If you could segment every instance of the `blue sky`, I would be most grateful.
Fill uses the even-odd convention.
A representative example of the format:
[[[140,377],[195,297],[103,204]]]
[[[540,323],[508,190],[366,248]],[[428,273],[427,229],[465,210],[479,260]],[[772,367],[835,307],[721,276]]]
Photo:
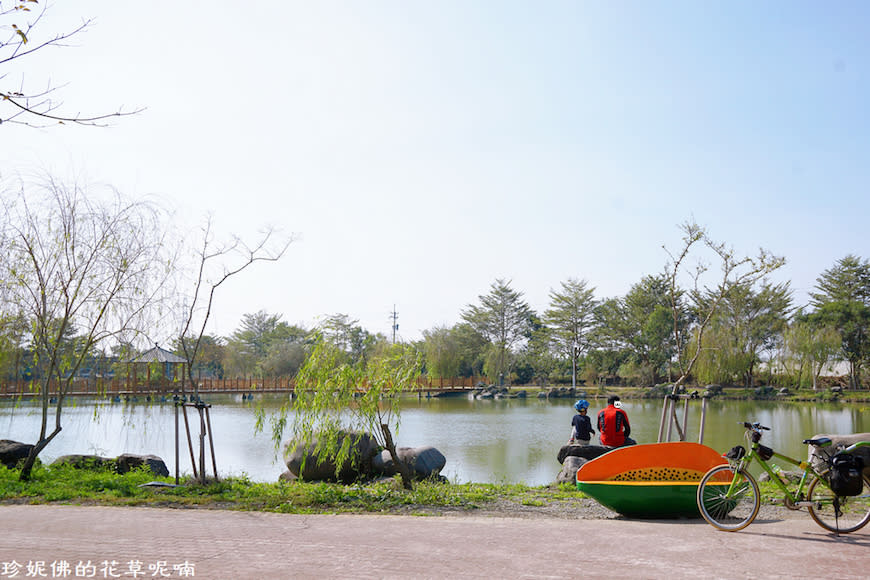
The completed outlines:
[[[389,313],[396,304],[402,337],[416,340],[424,329],[459,322],[461,309],[487,292],[495,278],[509,279],[537,311],[546,310],[549,291],[570,277],[588,280],[600,299],[623,294],[644,275],[660,273],[668,257],[661,246],[679,247],[679,224],[692,218],[741,253],[755,253],[760,246],[788,259],[774,280],[790,280],[800,304],[820,273],[848,254],[870,257],[865,225],[868,214],[870,61],[866,32],[870,6],[862,2],[330,2],[209,3],[135,4],[97,0],[85,3],[57,2],[46,16],[43,32],[69,29],[86,16],[96,23],[69,48],[44,51],[7,72],[7,80],[60,84],[67,109],[89,113],[141,106],[147,110],[102,129],[68,126],[37,130],[4,125],[0,130],[0,170],[5,176],[46,171],[81,182],[110,184],[131,197],[154,195],[176,208],[181,227],[195,228],[211,212],[219,230],[249,236],[266,223],[299,235],[281,263],[259,265],[221,289],[210,333],[230,334],[243,314],[263,309],[310,328],[323,315],[346,313],[372,332],[390,333]]]

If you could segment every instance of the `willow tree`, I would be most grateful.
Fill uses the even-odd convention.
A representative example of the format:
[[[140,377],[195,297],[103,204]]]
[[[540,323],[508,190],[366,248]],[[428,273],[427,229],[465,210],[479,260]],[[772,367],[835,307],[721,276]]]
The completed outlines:
[[[757,366],[764,361],[763,352],[772,353],[782,340],[782,335],[787,325],[787,319],[792,309],[791,291],[788,283],[776,284],[760,281],[757,291],[751,284],[742,284],[728,289],[706,335],[705,344],[695,370],[705,369],[705,374],[715,382],[733,382],[740,379],[747,388],[754,386],[754,378]]]
[[[800,386],[804,368],[808,368],[812,381],[812,390],[818,390],[821,373],[831,362],[839,351],[841,346],[841,337],[836,328],[816,324],[806,315],[800,311],[791,325],[784,331],[783,352],[782,363],[785,368],[789,368],[796,377],[797,382]]]
[[[151,308],[159,303],[161,289],[170,272],[170,262],[164,254],[160,211],[148,202],[128,201],[115,192],[106,200],[88,194],[78,186],[68,186],[49,178],[39,185],[21,184],[19,189],[2,191],[3,209],[0,236],[4,254],[0,269],[3,299],[0,303],[4,316],[17,315],[28,321],[29,329],[27,337],[35,365],[34,386],[41,412],[40,433],[21,470],[20,478],[27,481],[38,456],[62,430],[62,414],[67,396],[72,389],[77,370],[98,347],[113,340],[124,342],[142,331]]]
[[[389,453],[400,474],[405,488],[412,489],[413,485],[410,466],[399,458],[394,436],[399,431],[402,395],[414,389],[421,369],[421,355],[408,345],[383,343],[381,349],[365,361],[349,359],[347,353],[331,342],[319,336],[311,353],[297,375],[295,396],[272,417],[272,435],[277,445],[282,441],[285,429],[290,423],[292,434],[292,449],[313,447],[317,461],[331,461],[336,467],[336,476],[343,465],[360,460],[352,454],[352,438],[340,436],[347,430],[369,433]]]

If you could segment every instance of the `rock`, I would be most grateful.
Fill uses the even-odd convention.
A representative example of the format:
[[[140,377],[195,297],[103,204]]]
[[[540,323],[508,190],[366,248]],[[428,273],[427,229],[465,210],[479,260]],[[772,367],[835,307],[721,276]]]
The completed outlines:
[[[410,465],[418,478],[423,479],[439,474],[441,470],[446,464],[446,458],[442,453],[432,446],[424,446],[413,448],[397,448],[397,454],[400,459]]]
[[[816,439],[826,437],[831,439],[832,443],[830,446],[823,448],[818,448],[814,446],[808,446],[808,459],[816,470],[824,469],[829,458],[838,452],[841,446],[848,446],[860,441],[870,441],[870,433],[859,433],[855,434],[844,435],[834,434],[817,434],[811,438]],[[867,446],[858,448],[852,453],[863,458],[864,466],[863,472],[865,476],[870,477],[870,447]]]
[[[399,458],[411,467],[413,478],[420,480],[439,476],[441,470],[446,464],[446,457],[435,448],[430,446],[412,448],[408,447],[398,447],[396,451]],[[388,476],[394,476],[398,471],[388,450],[383,450],[380,454],[376,455],[372,462],[373,471]]]
[[[560,472],[556,479],[557,483],[575,483],[577,470],[585,463],[590,460],[582,457],[572,456],[566,456]]]
[[[308,481],[329,481],[352,482],[368,476],[372,471],[372,459],[377,454],[378,446],[377,442],[370,434],[362,433],[341,432],[338,437],[341,442],[347,437],[351,437],[351,449],[349,459],[341,466],[336,477],[336,465],[329,459],[321,462],[317,460],[316,451],[318,443],[316,438],[311,444],[306,447],[296,445],[295,441],[290,441],[285,445],[284,460],[290,472],[299,478]]]
[[[280,475],[278,479],[281,481],[292,483],[298,480],[297,476],[288,470]]]
[[[116,468],[118,473],[123,474],[139,468],[143,466],[147,467],[154,475],[168,477],[169,471],[163,459],[155,455],[146,455],[122,454],[116,458]]]
[[[579,445],[569,444],[562,447],[557,454],[557,458],[559,462],[564,464],[565,459],[568,457],[580,457],[586,459],[593,459],[613,449],[612,448],[598,445]]]
[[[802,477],[804,472],[796,470],[792,470],[786,471],[784,470],[779,472],[780,478],[785,480],[788,483],[798,483]],[[766,482],[770,480],[770,476],[767,472],[763,472],[759,475],[758,480],[760,482]]]
[[[8,468],[13,470],[18,465],[19,461],[26,459],[34,445],[4,439],[0,441],[0,462]]]
[[[705,387],[705,392],[710,393],[711,396],[718,395],[723,392],[723,386],[718,384],[710,384]]]
[[[77,469],[90,469],[115,468],[115,462],[113,459],[96,455],[82,454],[69,454],[58,457],[50,465],[63,465],[65,464]]]

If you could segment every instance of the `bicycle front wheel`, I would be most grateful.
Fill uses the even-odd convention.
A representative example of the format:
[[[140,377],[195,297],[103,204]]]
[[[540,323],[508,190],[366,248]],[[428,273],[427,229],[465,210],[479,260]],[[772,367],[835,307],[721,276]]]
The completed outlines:
[[[702,517],[715,528],[725,531],[738,531],[749,525],[757,516],[761,502],[758,484],[752,475],[744,470],[737,470],[729,465],[722,465],[711,469],[704,475],[699,484],[697,494],[697,504]]]
[[[862,494],[857,496],[835,496],[825,481],[815,478],[810,484],[807,491],[807,500],[813,503],[809,507],[809,514],[817,524],[830,531],[837,533],[848,533],[856,531],[864,527],[870,520],[870,479],[864,475]]]

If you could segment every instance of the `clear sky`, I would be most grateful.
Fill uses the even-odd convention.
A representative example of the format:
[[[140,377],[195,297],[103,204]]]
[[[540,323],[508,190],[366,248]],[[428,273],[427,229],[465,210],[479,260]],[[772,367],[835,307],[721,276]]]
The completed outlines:
[[[264,310],[310,328],[324,315],[346,313],[370,331],[389,335],[394,304],[403,339],[418,339],[423,330],[459,322],[461,311],[503,277],[540,313],[548,307],[548,292],[570,277],[587,280],[600,299],[624,294],[645,275],[659,273],[680,237],[678,225],[691,218],[743,254],[763,247],[789,261],[774,280],[790,280],[799,304],[821,273],[847,254],[870,258],[868,182],[870,175],[870,4],[863,2],[638,1],[558,2],[464,1],[394,1],[126,2],[55,2],[41,27],[43,34],[71,29],[84,17],[95,17],[95,25],[66,48],[47,49],[2,73],[29,86],[60,85],[67,112],[104,113],[124,107],[147,107],[141,114],[114,121],[109,129],[66,126],[37,130],[0,124],[0,170],[5,176],[43,171],[82,182],[111,184],[130,197],[157,195],[177,210],[183,227],[196,228],[210,212],[219,230],[249,236],[266,223],[299,236],[281,262],[257,265],[219,291],[210,333],[230,335],[244,314]]]

